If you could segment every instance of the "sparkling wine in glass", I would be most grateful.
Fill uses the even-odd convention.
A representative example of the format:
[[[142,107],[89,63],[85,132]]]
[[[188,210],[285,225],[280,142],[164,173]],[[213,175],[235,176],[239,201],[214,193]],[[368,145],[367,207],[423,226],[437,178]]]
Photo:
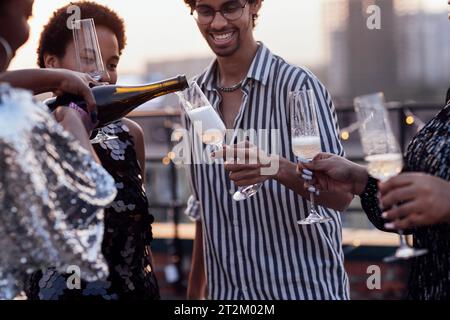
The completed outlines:
[[[191,82],[188,88],[182,91],[176,93],[188,116],[194,126],[194,129],[196,133],[201,139],[204,144],[215,146],[217,150],[222,148],[225,139],[226,129],[225,125],[218,114],[214,109],[196,82]]]
[[[193,123],[201,123],[201,128],[197,129],[197,133],[201,139],[204,144],[216,146],[217,148],[221,148],[224,141],[224,137],[226,129],[224,124],[216,112],[211,105],[205,105],[191,110],[187,113],[189,117]]]
[[[92,78],[98,81],[110,78],[109,77],[103,62],[94,21],[91,17],[90,19],[74,20],[72,26],[76,60],[78,71],[89,74]],[[98,143],[119,138],[116,136],[107,134],[102,128],[100,128],[93,139],[91,139],[91,143]]]
[[[316,112],[316,104],[313,91],[311,90],[306,90],[304,91],[294,91],[289,94],[289,102],[291,118],[291,142],[293,151],[300,162],[310,162],[317,154],[321,152],[321,142]],[[310,203],[311,203],[309,215],[304,219],[298,221],[298,224],[305,225],[328,222],[331,218],[321,216],[316,208],[314,198],[314,192],[310,192]]]
[[[382,92],[358,97],[354,99],[355,109],[358,119],[361,124],[359,129],[362,145],[369,174],[381,181],[385,181],[401,172],[403,165],[403,157],[398,144],[393,133],[388,117],[388,113],[385,107],[385,100]],[[409,246],[402,230],[398,230],[400,240],[400,244],[393,256],[384,258],[383,261],[390,262],[419,256],[427,253],[427,249],[417,249]]]
[[[214,146],[218,150],[222,148],[225,141],[226,127],[219,115],[214,109],[196,82],[191,82],[189,88],[177,94],[187,114],[194,126],[195,131],[200,137],[203,143]],[[249,186],[241,187],[234,193],[233,198],[236,201],[244,200],[255,194],[261,186],[261,183]]]

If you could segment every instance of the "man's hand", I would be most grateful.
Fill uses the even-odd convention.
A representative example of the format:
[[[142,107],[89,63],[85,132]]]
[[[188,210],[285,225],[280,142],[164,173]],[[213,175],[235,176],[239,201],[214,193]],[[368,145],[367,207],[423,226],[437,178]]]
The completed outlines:
[[[398,229],[402,230],[414,227],[432,225],[442,223],[450,223],[450,182],[428,174],[422,173],[403,173],[399,175],[379,184],[379,188],[381,195],[381,203],[384,208],[392,208],[383,213],[383,218],[394,221],[385,225],[386,229]]]
[[[277,176],[279,165],[279,156],[268,156],[263,150],[259,149],[254,145],[247,141],[245,141],[232,146],[224,146],[222,150],[213,152],[212,157],[216,159],[222,157],[225,161],[225,170],[230,171],[229,178],[238,186],[246,186],[263,182]]]

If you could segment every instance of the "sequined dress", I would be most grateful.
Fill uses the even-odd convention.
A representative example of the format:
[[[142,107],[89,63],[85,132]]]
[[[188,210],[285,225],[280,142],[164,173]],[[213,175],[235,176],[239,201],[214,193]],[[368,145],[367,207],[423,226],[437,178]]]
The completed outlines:
[[[141,300],[148,299],[152,300],[160,298],[158,285],[154,272],[150,252],[150,243],[152,239],[151,224],[154,219],[149,210],[149,206],[145,191],[142,185],[141,169],[136,156],[133,139],[129,132],[129,129],[123,121],[118,121],[103,128],[103,131],[119,138],[93,145],[105,169],[113,176],[118,193],[112,204],[105,209],[105,227],[102,251],[108,265],[110,273],[107,281],[82,282],[80,290],[69,290],[58,283],[65,283],[68,275],[62,275],[53,269],[46,270],[43,274],[34,274],[34,278],[30,280],[28,296],[32,299],[55,300],[89,299],[116,300]]]
[[[137,160],[133,139],[129,132],[129,128],[120,120],[103,128],[106,133],[118,136],[118,139],[110,140],[94,146],[104,166],[115,179],[118,194],[115,200],[105,211],[105,232],[102,249],[110,268],[110,279],[112,286],[112,291],[118,293],[120,298],[131,299],[159,299],[159,290],[150,255],[150,243],[152,239],[152,232],[151,228],[154,218],[149,211],[149,205],[145,190],[143,188],[143,180],[141,176],[141,168]]]
[[[31,94],[27,91],[12,88],[5,84],[0,84],[0,277],[0,299],[14,299],[23,289],[23,280],[30,272],[43,267],[54,266],[55,270],[63,271],[70,267],[74,267],[90,281],[105,280],[107,273],[107,266],[101,254],[101,244],[103,237],[103,207],[109,204],[117,194],[112,177],[99,165],[95,162],[87,151],[53,119],[45,106],[34,101]]]
[[[450,300],[450,224],[441,224],[428,227],[421,227],[410,231],[413,235],[414,247],[428,249],[428,254],[412,259],[409,280],[407,298],[415,300]],[[405,156],[404,172],[422,172],[436,176],[450,182],[450,103],[445,108],[424,127],[414,138],[408,147]],[[378,205],[377,196],[377,183],[375,179],[370,178],[365,190],[361,196],[361,204],[371,222],[380,230],[386,231],[383,226],[385,222],[381,216],[382,212]]]

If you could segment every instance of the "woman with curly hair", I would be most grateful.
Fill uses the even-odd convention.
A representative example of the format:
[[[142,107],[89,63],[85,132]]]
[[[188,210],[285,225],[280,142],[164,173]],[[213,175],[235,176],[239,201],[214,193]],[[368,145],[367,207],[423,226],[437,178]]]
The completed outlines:
[[[57,285],[67,275],[62,275],[50,269],[34,275],[30,282],[28,296],[32,299],[84,299],[88,296],[107,299],[159,299],[159,289],[154,273],[150,245],[152,239],[151,224],[154,219],[149,210],[149,204],[144,187],[145,163],[143,132],[138,124],[128,119],[124,118],[103,128],[105,132],[115,134],[118,138],[93,145],[103,166],[115,179],[118,194],[114,201],[105,211],[105,228],[102,251],[108,265],[110,273],[107,282],[83,283],[81,290],[71,290]],[[117,82],[117,67],[126,42],[124,22],[114,11],[107,7],[93,2],[83,1],[71,3],[56,10],[42,32],[38,50],[38,63],[41,68],[60,68],[76,70],[76,59],[72,31],[65,26],[71,14],[67,13],[68,6],[77,6],[80,10],[82,19],[92,18],[95,24],[102,56],[107,73],[101,81],[113,84]]]

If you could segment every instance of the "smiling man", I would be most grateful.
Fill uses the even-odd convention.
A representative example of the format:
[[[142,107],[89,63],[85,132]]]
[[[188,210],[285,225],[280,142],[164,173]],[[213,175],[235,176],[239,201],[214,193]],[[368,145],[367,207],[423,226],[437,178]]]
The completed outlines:
[[[311,89],[317,102],[317,109],[323,150],[340,155],[344,152],[339,141],[335,110],[327,90],[310,71],[290,64],[274,54],[262,43],[255,40],[253,32],[263,0],[184,0],[189,7],[201,33],[216,56],[215,61],[195,79],[228,128],[235,132],[250,130],[267,132],[269,141],[277,140],[278,147],[269,146],[264,152],[279,156],[279,169],[274,175],[264,175],[261,164],[234,164],[230,165],[199,163],[191,165],[189,171],[193,194],[189,202],[187,213],[196,220],[196,234],[188,294],[188,298],[199,299],[204,298],[205,288],[209,288],[207,297],[211,299],[349,299],[348,280],[344,268],[341,240],[341,222],[337,210],[344,210],[351,200],[351,194],[321,194],[317,198],[321,214],[332,219],[327,223],[309,226],[298,226],[297,221],[306,217],[308,210],[308,192],[304,187],[304,181],[295,177],[296,160],[291,148],[288,105],[288,95],[291,91]],[[255,195],[244,201],[236,202],[232,197],[238,186],[249,185],[262,182],[262,187]],[[231,142],[233,151],[248,151],[250,146],[234,138]],[[185,117],[187,129],[193,130],[190,120]]]

